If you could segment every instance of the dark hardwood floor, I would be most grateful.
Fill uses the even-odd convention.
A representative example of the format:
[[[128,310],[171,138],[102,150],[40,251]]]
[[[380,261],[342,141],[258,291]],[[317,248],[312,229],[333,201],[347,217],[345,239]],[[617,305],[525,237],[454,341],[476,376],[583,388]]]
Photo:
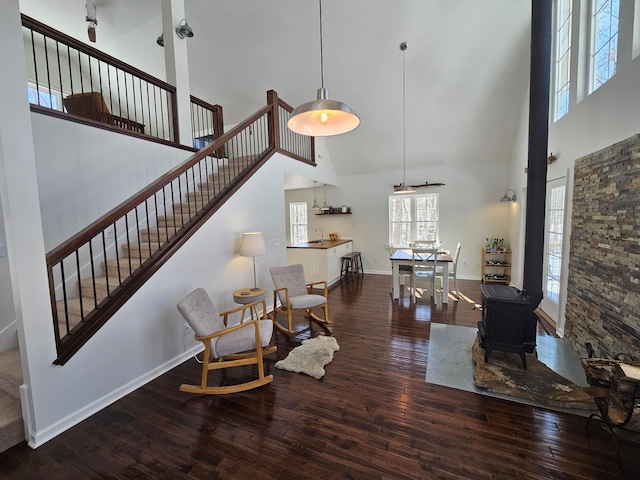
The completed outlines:
[[[272,365],[311,332],[288,338],[277,331],[273,336],[280,349],[268,365],[275,378],[270,385],[244,393],[213,397],[195,396],[177,391],[183,381],[199,382],[200,369],[193,359],[188,361],[33,451],[25,443],[0,454],[0,479],[151,478],[155,479],[208,478],[245,479],[435,479],[640,479],[640,457],[637,444],[620,441],[625,473],[619,473],[612,438],[594,421],[587,437],[584,417],[563,414],[426,383],[425,378],[431,322],[474,326],[479,319],[480,282],[459,281],[464,298],[445,305],[430,304],[421,299],[417,307],[410,306],[407,295],[393,303],[389,294],[390,276],[367,275],[344,282],[330,292],[331,330],[341,347],[322,380],[276,369]],[[223,377],[216,373],[212,380],[232,382],[252,372],[252,367],[240,367]],[[313,334],[323,330],[313,323]],[[309,322],[299,317],[301,327]]]

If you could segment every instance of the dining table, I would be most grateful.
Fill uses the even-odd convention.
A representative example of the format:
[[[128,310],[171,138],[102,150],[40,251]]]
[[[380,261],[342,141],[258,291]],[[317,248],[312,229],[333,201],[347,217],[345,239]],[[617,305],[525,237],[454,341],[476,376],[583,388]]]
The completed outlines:
[[[400,283],[399,279],[400,273],[400,265],[413,265],[413,249],[397,249],[390,257],[392,265],[392,296],[394,300],[399,299],[400,287]],[[442,303],[448,303],[449,281],[449,266],[454,262],[449,252],[443,251],[436,254],[436,267],[442,267],[443,290]]]

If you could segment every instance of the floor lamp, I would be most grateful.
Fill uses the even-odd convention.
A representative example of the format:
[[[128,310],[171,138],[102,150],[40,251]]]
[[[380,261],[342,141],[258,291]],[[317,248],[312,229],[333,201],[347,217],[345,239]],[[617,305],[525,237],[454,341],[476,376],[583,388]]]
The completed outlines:
[[[248,232],[242,234],[239,255],[246,257],[253,257],[254,287],[250,290],[255,291],[260,290],[257,286],[256,274],[255,257],[265,255],[266,253],[266,248],[263,236],[261,232]]]

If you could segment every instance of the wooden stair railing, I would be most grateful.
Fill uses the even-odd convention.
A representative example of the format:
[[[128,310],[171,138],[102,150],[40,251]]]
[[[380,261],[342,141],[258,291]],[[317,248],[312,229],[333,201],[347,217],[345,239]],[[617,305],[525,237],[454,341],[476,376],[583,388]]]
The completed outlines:
[[[179,144],[176,87],[146,73],[122,61],[34,19],[21,14],[27,74],[27,87],[32,111],[97,127],[170,145]]]
[[[275,91],[268,91],[267,105],[243,122],[191,156],[181,165],[170,171],[47,254],[47,264],[57,355],[54,364],[64,365],[118,310],[233,194],[243,183],[275,153],[279,152],[315,166],[314,139],[290,132],[285,125],[292,107],[279,99]]]

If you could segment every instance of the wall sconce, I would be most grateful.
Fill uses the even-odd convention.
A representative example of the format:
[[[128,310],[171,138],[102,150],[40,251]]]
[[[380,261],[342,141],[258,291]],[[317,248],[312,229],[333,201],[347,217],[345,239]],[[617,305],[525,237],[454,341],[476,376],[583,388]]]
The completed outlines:
[[[516,195],[513,189],[507,189],[501,199],[500,197],[500,202],[516,202]],[[512,195],[508,195],[508,191],[512,193]]]
[[[188,37],[190,38],[194,36],[194,34],[193,30],[189,26],[185,18],[184,17],[180,23],[179,27],[176,28],[176,32],[178,36],[181,39],[185,39],[183,38]]]
[[[164,42],[163,35],[162,33],[159,37],[158,35],[156,42],[159,46],[164,47]]]
[[[246,257],[253,257],[254,287],[250,290],[255,291],[260,290],[257,286],[255,260],[255,256],[261,256],[266,254],[266,248],[263,236],[261,232],[249,232],[244,234],[243,232],[240,246],[239,255]]]

